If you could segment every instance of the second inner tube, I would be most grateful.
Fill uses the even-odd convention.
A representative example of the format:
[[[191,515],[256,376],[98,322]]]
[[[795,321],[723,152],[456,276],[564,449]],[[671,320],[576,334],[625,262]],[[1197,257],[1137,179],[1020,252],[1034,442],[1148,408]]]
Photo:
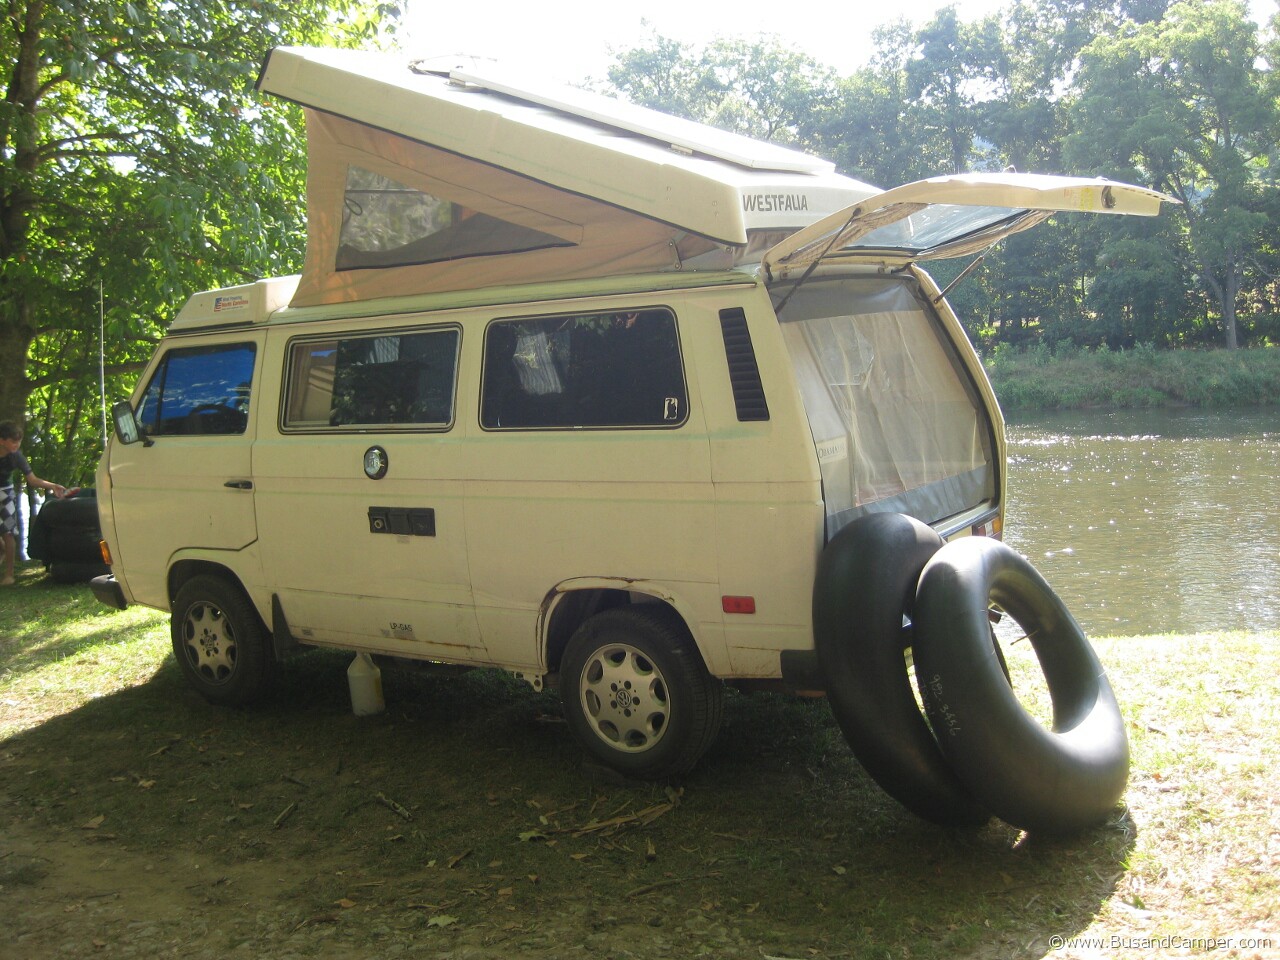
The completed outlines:
[[[950,542],[931,558],[921,576],[916,599],[914,656],[917,680],[930,722],[954,771],[980,801],[1007,823],[1032,831],[1067,833],[1101,822],[1112,812],[1128,781],[1129,755],[1125,725],[1104,670],[1080,628],[1055,593],[1026,559],[1000,541],[977,537]],[[993,648],[988,610],[994,604],[1013,618],[1026,633],[1035,651],[1053,703],[1052,730],[1042,725],[1019,703]]]

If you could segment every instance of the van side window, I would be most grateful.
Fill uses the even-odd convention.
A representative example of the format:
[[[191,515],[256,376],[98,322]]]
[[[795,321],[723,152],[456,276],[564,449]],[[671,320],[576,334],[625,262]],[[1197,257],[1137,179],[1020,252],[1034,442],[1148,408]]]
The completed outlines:
[[[445,428],[452,422],[459,335],[457,328],[296,342],[290,346],[289,365],[290,374],[284,427],[294,429],[316,429],[367,426],[413,426]]]
[[[675,427],[686,421],[688,404],[675,318],[667,309],[652,309],[640,311],[496,321],[486,331],[481,423],[484,428]]]
[[[252,342],[200,348],[182,348],[171,350],[165,355],[150,381],[137,412],[139,422],[150,436],[208,435],[241,435],[247,429],[251,382],[257,347]]]

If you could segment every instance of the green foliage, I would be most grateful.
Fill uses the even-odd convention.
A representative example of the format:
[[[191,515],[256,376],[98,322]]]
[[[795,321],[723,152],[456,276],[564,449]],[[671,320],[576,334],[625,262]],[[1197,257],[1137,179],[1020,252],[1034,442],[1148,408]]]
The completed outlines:
[[[305,177],[300,115],[294,107],[258,100],[253,83],[267,49],[286,43],[367,44],[378,42],[398,14],[396,6],[355,0],[209,3],[200,1],[28,0],[11,4],[0,38],[8,95],[0,112],[0,416],[15,417],[28,410],[43,453],[57,449],[61,475],[85,481],[96,456],[98,326],[102,320],[109,375],[135,372],[176,309],[190,291],[298,269],[305,234],[301,201]]]
[[[996,20],[992,18],[970,24],[959,22],[955,6],[941,8],[932,20],[916,33],[910,57],[900,61],[899,66],[905,73],[907,94],[916,109],[913,121],[920,126],[918,135],[946,145],[947,164],[939,173],[957,173],[971,169],[975,142],[982,132],[983,104],[998,74],[1003,51]]]
[[[1022,350],[1001,344],[988,357],[985,366],[1003,410],[1012,411],[1095,408],[1117,409],[1168,406],[1237,407],[1280,404],[1280,350],[1274,348],[1243,350],[1167,350],[1143,343],[1126,350],[1112,350],[1104,344],[1087,352],[1067,340],[1049,348],[1043,342]]]
[[[1182,201],[1154,219],[1061,215],[1037,230],[1007,239],[949,297],[978,345],[1072,342],[1081,348],[1127,349],[1142,341],[1169,347],[1276,343],[1280,338],[1280,283],[1280,185],[1277,181],[1280,82],[1263,58],[1257,30],[1239,0],[1118,0],[1104,4],[1079,0],[1013,0],[996,16],[965,23],[948,7],[920,26],[902,20],[875,31],[872,62],[848,76],[813,84],[814,73],[756,72],[751,102],[776,105],[756,117],[787,115],[786,130],[798,146],[835,160],[843,173],[886,187],[955,170],[1016,168],[1028,172],[1094,174],[1156,187]],[[739,110],[718,115],[726,94],[710,77],[744,85],[743,45],[725,41],[697,52],[658,37],[619,58],[609,80],[636,100],[733,129],[771,135],[768,121],[744,126]],[[934,263],[931,268],[943,285],[960,269]],[[1280,40],[1272,37],[1266,50],[1271,63],[1280,62]]]
[[[1280,113],[1259,62],[1257,32],[1238,0],[1195,1],[1172,4],[1162,18],[1144,23],[1128,23],[1110,35],[1100,36],[1083,52],[1073,132],[1066,141],[1066,156],[1084,169],[1135,175],[1178,198],[1183,206],[1173,217],[1184,228],[1183,244],[1167,248],[1216,305],[1228,348],[1240,342],[1236,314],[1249,266],[1269,224],[1263,196],[1269,187],[1264,177],[1280,126]],[[1138,283],[1147,280],[1138,269]]]
[[[641,46],[621,54],[608,72],[610,84],[636,103],[759,139],[787,143],[800,139],[802,129],[824,115],[835,95],[835,73],[781,43],[776,37],[763,37],[753,40],[720,38],[702,49],[653,35]]]

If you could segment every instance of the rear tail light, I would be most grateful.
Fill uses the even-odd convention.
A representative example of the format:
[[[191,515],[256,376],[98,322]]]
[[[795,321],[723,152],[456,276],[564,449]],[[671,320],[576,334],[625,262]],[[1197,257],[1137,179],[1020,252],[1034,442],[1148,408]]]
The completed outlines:
[[[990,537],[998,540],[1002,539],[1002,535],[1003,525],[1002,516],[997,516],[982,523],[974,525],[971,529],[972,535]]]

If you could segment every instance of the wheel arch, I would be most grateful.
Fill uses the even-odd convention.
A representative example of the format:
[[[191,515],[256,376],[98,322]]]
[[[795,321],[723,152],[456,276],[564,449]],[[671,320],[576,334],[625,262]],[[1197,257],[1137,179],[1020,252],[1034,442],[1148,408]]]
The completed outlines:
[[[223,563],[203,557],[182,557],[171,563],[167,576],[167,592],[168,602],[172,605],[183,585],[195,577],[203,575],[216,576],[228,581],[241,591],[251,604],[264,626],[269,630],[269,620],[263,616],[262,611],[250,590],[233,568]]]
[[[539,616],[539,629],[545,669],[550,673],[558,673],[563,655],[571,637],[583,623],[591,617],[606,610],[637,604],[661,605],[671,610],[679,619],[692,640],[692,645],[705,666],[709,666],[694,626],[696,620],[678,599],[654,583],[616,578],[578,578],[562,582],[547,593],[541,605]]]
[[[724,684],[709,673],[678,611],[669,603],[643,602],[609,609],[586,621],[570,642],[564,654],[559,691],[567,725],[590,756],[623,774],[652,780],[681,776],[693,768],[713,742],[721,725]]]

